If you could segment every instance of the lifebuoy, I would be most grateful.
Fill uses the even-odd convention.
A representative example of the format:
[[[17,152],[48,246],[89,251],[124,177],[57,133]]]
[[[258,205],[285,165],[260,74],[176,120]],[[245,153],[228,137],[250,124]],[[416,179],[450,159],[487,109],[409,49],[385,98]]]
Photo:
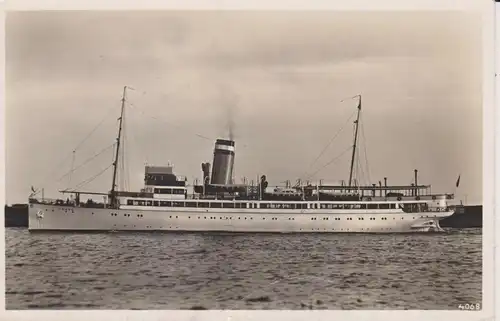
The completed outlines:
[[[418,196],[417,195],[416,200],[420,200],[420,196]]]
[[[397,199],[399,201],[403,200],[402,199],[402,197],[398,196]]]
[[[37,218],[43,218],[43,211],[41,210],[39,210],[36,215]]]
[[[367,197],[367,200],[370,201],[373,199],[371,197]]]
[[[434,194],[432,197],[432,200],[436,200],[436,196]]]

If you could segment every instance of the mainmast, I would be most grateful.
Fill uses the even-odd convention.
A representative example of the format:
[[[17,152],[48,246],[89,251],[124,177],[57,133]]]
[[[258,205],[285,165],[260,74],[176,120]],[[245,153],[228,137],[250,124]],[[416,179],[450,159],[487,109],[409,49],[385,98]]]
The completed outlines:
[[[121,112],[119,120],[119,126],[118,135],[116,143],[116,151],[115,158],[113,164],[113,171],[112,186],[110,194],[110,204],[113,205],[115,204],[115,195],[116,181],[118,165],[119,153],[121,138],[122,126],[124,110],[125,105],[126,93],[127,86],[124,86],[122,98]]]
[[[355,157],[357,144],[358,133],[359,125],[359,121],[361,109],[361,95],[356,95],[358,96],[353,96],[359,98],[357,117],[357,118],[355,122],[355,131],[353,149],[351,163],[349,179],[349,183],[348,187],[352,187],[351,182],[352,184],[352,178],[353,174]]]

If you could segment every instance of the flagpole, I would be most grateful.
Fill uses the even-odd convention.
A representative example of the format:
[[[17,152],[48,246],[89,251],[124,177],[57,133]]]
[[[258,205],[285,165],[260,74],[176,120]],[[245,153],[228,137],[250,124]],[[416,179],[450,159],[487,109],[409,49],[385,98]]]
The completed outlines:
[[[458,194],[457,193],[457,190],[460,184],[461,173],[460,175],[459,173],[459,175],[456,182],[454,191],[454,195]]]

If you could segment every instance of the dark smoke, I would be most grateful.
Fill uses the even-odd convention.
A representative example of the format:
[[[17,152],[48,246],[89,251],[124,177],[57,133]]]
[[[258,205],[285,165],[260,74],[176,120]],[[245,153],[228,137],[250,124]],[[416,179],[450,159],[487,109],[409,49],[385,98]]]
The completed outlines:
[[[221,102],[224,109],[224,114],[226,125],[226,129],[229,140],[234,140],[235,136],[235,113],[237,106],[238,98],[236,94],[226,85],[221,85],[220,91],[221,93]]]

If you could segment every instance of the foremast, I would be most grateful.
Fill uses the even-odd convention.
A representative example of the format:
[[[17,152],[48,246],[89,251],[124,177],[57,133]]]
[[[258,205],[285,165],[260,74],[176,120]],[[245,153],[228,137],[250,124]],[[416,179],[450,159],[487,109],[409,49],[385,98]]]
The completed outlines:
[[[358,105],[357,118],[354,123],[355,125],[355,131],[353,147],[351,162],[349,179],[348,188],[352,187],[352,178],[353,174],[356,151],[358,135],[359,123],[361,108],[361,95],[357,95],[352,98],[358,98],[359,100]]]
[[[115,157],[113,163],[113,168],[112,185],[110,193],[110,206],[117,206],[116,201],[116,182],[118,166],[119,154],[121,138],[123,120],[126,95],[127,86],[124,86],[123,91],[121,109],[121,111],[119,119],[119,123],[118,136],[116,140],[116,150]]]

